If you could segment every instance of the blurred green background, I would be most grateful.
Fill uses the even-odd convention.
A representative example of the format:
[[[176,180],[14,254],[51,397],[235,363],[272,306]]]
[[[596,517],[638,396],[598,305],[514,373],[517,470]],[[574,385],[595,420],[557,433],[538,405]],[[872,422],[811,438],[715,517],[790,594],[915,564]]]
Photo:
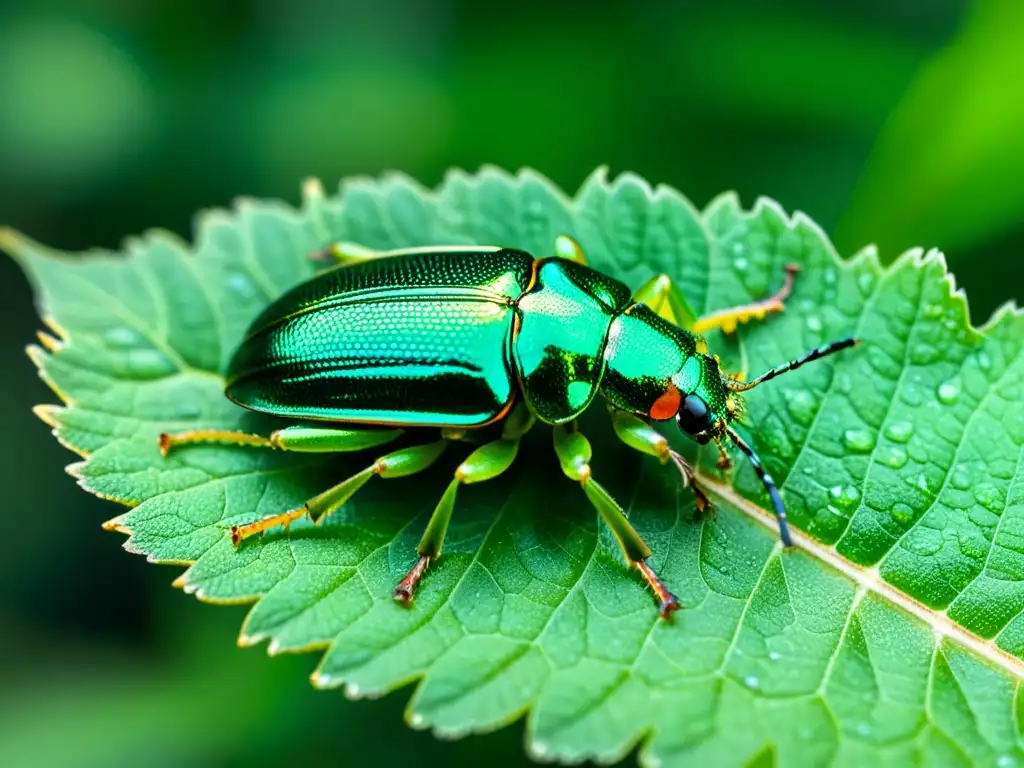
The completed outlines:
[[[876,241],[886,261],[914,244],[940,246],[970,297],[973,320],[981,324],[999,303],[1020,296],[1024,265],[1024,4],[1019,0],[761,0],[705,2],[521,2],[508,7],[454,0],[286,1],[9,0],[0,11],[0,220],[58,248],[117,247],[124,236],[157,226],[188,236],[193,212],[245,195],[298,199],[299,180],[401,169],[432,186],[451,165],[534,166],[571,191],[599,163],[674,185],[701,206],[722,190],[737,189],[748,205],[761,193],[812,215],[847,253]],[[2,426],[0,473],[7,517],[0,552],[0,765],[124,765],[140,763],[176,765],[399,763],[446,760],[455,765],[522,763],[522,726],[448,745],[400,724],[407,690],[377,702],[350,703],[339,693],[315,693],[306,681],[314,656],[265,659],[262,650],[236,650],[233,642],[245,608],[206,607],[168,586],[178,572],[120,552],[118,537],[98,527],[119,509],[84,495],[60,469],[72,459],[29,412],[32,404],[53,400],[21,352],[39,326],[26,282],[11,262],[0,258]]]

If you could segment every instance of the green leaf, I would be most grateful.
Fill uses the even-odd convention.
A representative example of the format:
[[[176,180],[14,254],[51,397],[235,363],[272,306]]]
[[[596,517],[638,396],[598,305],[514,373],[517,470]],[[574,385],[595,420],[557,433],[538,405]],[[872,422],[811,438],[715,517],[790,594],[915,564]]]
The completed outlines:
[[[126,253],[67,258],[10,232],[0,241],[25,267],[39,291],[42,310],[54,333],[30,354],[65,405],[39,409],[62,442],[85,458],[69,470],[87,490],[133,507],[109,525],[130,534],[126,547],[157,562],[192,564],[176,584],[210,602],[256,602],[239,637],[242,646],[268,641],[270,652],[322,651],[314,683],[372,697],[416,681],[408,722],[449,737],[494,728],[527,714],[529,753],[562,761],[615,760],[640,743],[644,764],[1017,764],[1024,759],[1016,703],[1024,666],[1024,316],[1008,307],[976,331],[938,253],[909,252],[885,270],[871,249],[843,262],[815,224],[764,199],[747,212],[728,194],[698,212],[678,193],[627,174],[610,183],[599,169],[571,201],[537,174],[476,173],[452,172],[434,193],[401,176],[347,181],[336,198],[308,183],[300,211],[279,203],[242,201],[234,213],[203,213],[193,248],[161,231],[127,243]],[[594,476],[628,507],[632,521],[654,550],[652,562],[686,605],[671,624],[658,620],[654,602],[576,486],[560,475],[546,429],[535,429],[510,474],[461,492],[443,557],[431,568],[412,610],[393,602],[390,589],[415,559],[414,546],[455,465],[416,478],[372,483],[316,529],[303,522],[235,550],[228,526],[289,508],[372,461],[372,456],[314,457],[224,446],[198,446],[159,457],[156,434],[198,426],[269,430],[276,422],[244,412],[223,398],[220,372],[251,318],[273,297],[314,272],[306,254],[337,237],[379,247],[466,242],[511,244],[543,255],[563,231],[579,237],[593,266],[636,284],[660,269],[677,278],[698,312],[749,301],[776,288],[789,261],[803,268],[786,312],[709,342],[731,369],[755,373],[833,338],[855,333],[864,346],[766,385],[749,394],[749,433],[782,491],[799,534],[795,551],[782,552],[753,471],[740,464],[731,484],[714,472],[713,455],[701,456],[704,480],[718,500],[718,517],[701,522],[674,472],[619,445],[598,408],[582,425],[594,444]]]

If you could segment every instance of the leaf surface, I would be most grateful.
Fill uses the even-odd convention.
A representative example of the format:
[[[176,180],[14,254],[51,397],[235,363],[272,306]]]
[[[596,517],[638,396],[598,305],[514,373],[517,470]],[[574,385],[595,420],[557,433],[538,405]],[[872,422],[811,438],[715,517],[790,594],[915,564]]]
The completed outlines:
[[[176,583],[210,602],[255,602],[239,637],[243,646],[267,641],[270,652],[322,651],[314,683],[372,697],[416,681],[408,722],[450,737],[498,727],[527,714],[527,748],[533,756],[564,761],[615,760],[642,742],[640,760],[647,765],[1017,764],[1023,759],[1017,701],[1024,664],[1024,394],[1024,317],[1008,306],[977,331],[939,253],[910,252],[884,271],[871,249],[843,262],[815,224],[762,199],[748,212],[729,194],[699,212],[682,195],[627,174],[610,183],[599,169],[571,200],[537,174],[451,173],[435,192],[400,176],[347,181],[332,198],[308,183],[299,211],[280,203],[244,201],[233,211],[201,214],[194,248],[161,231],[128,242],[124,253],[93,253],[71,259],[7,231],[0,243],[22,263],[39,291],[42,312],[53,330],[30,354],[65,405],[39,409],[63,443],[84,457],[69,470],[88,491],[132,507],[109,525],[130,535],[126,547],[156,562],[190,565]],[[786,312],[708,341],[730,370],[754,374],[831,339],[855,333],[864,346],[751,391],[747,432],[780,486],[799,536],[795,551],[782,552],[754,473],[740,462],[730,480],[716,473],[711,451],[697,457],[719,507],[716,518],[697,521],[692,497],[670,470],[619,445],[598,407],[582,422],[595,447],[594,474],[622,503],[653,550],[652,563],[686,605],[671,624],[657,620],[656,606],[577,487],[559,474],[547,428],[535,428],[513,471],[496,480],[461,490],[443,556],[431,569],[411,611],[391,600],[391,588],[415,560],[415,545],[461,454],[456,448],[436,472],[395,482],[376,480],[316,529],[304,522],[234,549],[228,527],[292,507],[372,461],[373,455],[305,456],[225,446],[190,446],[161,459],[155,438],[159,432],[211,426],[265,432],[281,424],[235,407],[223,397],[221,372],[251,319],[275,296],[315,272],[306,255],[336,238],[384,248],[443,243],[498,243],[545,255],[559,232],[577,236],[592,265],[636,285],[659,270],[676,278],[699,313],[761,298],[776,288],[788,262],[802,270]]]

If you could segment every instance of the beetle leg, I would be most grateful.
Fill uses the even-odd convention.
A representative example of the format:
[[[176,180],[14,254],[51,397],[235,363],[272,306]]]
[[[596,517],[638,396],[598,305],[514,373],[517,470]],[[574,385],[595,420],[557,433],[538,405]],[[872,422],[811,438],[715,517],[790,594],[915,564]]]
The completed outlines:
[[[672,612],[682,607],[677,597],[670,592],[646,561],[651,554],[650,549],[629,522],[624,511],[605,490],[592,478],[589,463],[592,451],[589,442],[580,432],[570,432],[561,426],[554,426],[554,445],[563,473],[572,480],[578,481],[592,504],[615,535],[628,563],[639,570],[644,579],[654,592],[659,602],[659,610],[662,618],[668,619]]]
[[[272,432],[268,437],[230,430],[208,429],[191,430],[178,433],[160,433],[158,440],[159,450],[165,458],[173,447],[192,444],[215,443],[273,448],[289,451],[304,452],[346,452],[363,450],[393,441],[404,432],[400,429],[357,429],[327,428],[303,425],[295,425]]]
[[[633,297],[634,302],[646,304],[651,310],[664,319],[680,327],[689,329],[697,320],[697,315],[681,291],[667,274],[659,274],[644,283],[636,292]]]
[[[766,299],[748,304],[715,311],[698,319],[688,330],[700,334],[714,328],[720,328],[725,334],[733,333],[739,324],[753,319],[762,320],[769,312],[781,312],[784,308],[784,302],[791,292],[799,267],[794,264],[788,264],[785,269],[785,279],[781,288],[772,296]]]
[[[397,601],[407,604],[412,602],[416,587],[430,563],[439,557],[453,511],[458,489],[461,485],[481,482],[495,478],[509,469],[517,455],[520,439],[532,425],[533,418],[525,407],[519,406],[513,411],[505,422],[501,439],[483,445],[472,452],[455,471],[455,475],[431,516],[417,549],[419,558],[407,574],[394,589],[393,596]]]
[[[614,430],[619,439],[631,448],[655,457],[664,465],[670,461],[676,466],[682,478],[684,487],[690,487],[695,495],[698,513],[702,514],[711,509],[711,502],[696,481],[694,470],[687,460],[679,453],[671,449],[667,439],[651,425],[634,415],[620,410],[611,410],[611,417]]]
[[[386,479],[402,477],[420,472],[430,467],[440,456],[447,444],[444,439],[432,443],[400,449],[377,459],[370,466],[314,497],[301,506],[283,513],[270,515],[250,523],[231,527],[231,540],[236,546],[244,539],[272,528],[284,526],[307,515],[316,523],[339,508],[355,494],[374,474]]]

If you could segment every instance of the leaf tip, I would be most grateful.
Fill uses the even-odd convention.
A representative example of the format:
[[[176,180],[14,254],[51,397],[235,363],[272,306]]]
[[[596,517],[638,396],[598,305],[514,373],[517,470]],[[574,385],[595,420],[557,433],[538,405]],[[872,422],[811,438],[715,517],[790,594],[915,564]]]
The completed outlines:
[[[333,680],[330,676],[325,674],[318,670],[315,670],[310,676],[310,681],[313,686],[318,689],[326,689],[334,686]],[[348,690],[346,686],[346,695]]]
[[[106,531],[121,533],[127,535],[131,535],[132,531],[123,524],[122,521],[123,516],[118,516],[108,520],[101,524],[101,528]],[[69,467],[69,474],[71,467]]]
[[[58,426],[58,423],[54,413],[61,407],[51,404],[38,404],[31,409],[35,416],[48,426],[55,430]]]
[[[320,179],[315,177],[309,177],[304,180],[301,186],[301,192],[302,196],[305,201],[317,201],[322,200],[325,196],[325,191],[322,183]]]

